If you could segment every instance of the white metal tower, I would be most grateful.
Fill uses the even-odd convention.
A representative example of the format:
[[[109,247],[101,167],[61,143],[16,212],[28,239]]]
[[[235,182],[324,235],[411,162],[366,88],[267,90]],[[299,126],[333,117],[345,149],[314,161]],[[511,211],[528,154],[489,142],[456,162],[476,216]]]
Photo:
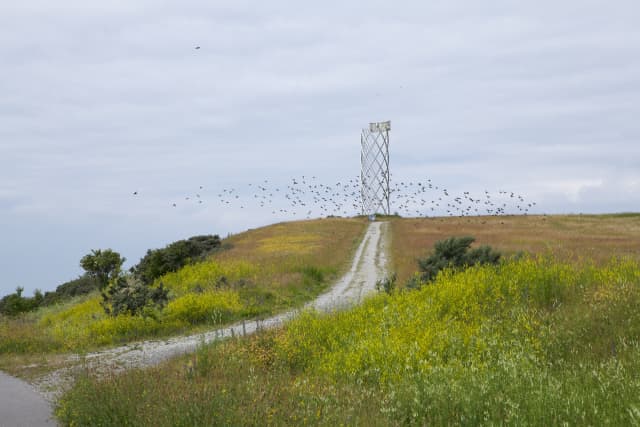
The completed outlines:
[[[390,214],[390,187],[389,183],[390,179],[389,168],[389,141],[390,121],[370,123],[368,128],[363,128],[361,136],[361,187],[362,213],[365,215],[370,215],[378,213]]]

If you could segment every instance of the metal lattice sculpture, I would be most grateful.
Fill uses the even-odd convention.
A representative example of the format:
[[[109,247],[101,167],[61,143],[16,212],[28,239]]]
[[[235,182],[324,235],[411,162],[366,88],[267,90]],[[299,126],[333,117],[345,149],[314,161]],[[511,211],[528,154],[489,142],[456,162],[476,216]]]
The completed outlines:
[[[389,139],[390,121],[384,122],[370,123],[369,127],[362,130],[361,139],[361,185],[362,213],[365,215],[372,215],[378,213],[390,214],[390,189],[389,182],[390,178],[389,169]]]

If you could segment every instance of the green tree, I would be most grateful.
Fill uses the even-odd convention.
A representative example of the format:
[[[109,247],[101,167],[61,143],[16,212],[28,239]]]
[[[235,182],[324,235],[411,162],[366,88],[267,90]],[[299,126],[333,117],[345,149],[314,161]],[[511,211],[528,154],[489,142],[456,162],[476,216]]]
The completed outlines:
[[[103,250],[97,249],[99,250],[92,250],[90,254],[85,255],[80,262],[81,267],[86,271],[89,276],[95,279],[98,283],[99,289],[104,290],[110,281],[118,276],[122,265],[126,260],[126,258],[120,256],[120,254],[110,249]]]
[[[451,237],[447,239],[436,242],[434,246],[434,252],[426,258],[418,259],[419,272],[418,276],[411,279],[407,285],[408,288],[418,288],[424,283],[432,282],[440,271],[444,269],[451,268],[461,269],[478,264],[496,264],[500,261],[501,254],[490,247],[486,245],[470,250],[470,245],[476,240],[470,236],[464,236],[462,237]]]

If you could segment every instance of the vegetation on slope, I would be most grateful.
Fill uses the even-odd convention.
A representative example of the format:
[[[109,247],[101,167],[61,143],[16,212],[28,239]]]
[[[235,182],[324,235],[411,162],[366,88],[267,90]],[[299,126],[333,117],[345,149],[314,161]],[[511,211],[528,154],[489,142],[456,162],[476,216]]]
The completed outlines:
[[[76,296],[85,295],[98,289],[103,290],[115,279],[114,275],[121,275],[120,269],[125,260],[120,254],[110,249],[103,250],[97,249],[84,256],[80,261],[80,265],[86,272],[77,279],[61,284],[53,291],[48,291],[43,294],[40,290],[36,290],[33,297],[22,296],[23,288],[18,287],[15,293],[4,296],[0,301],[0,314],[14,316],[43,307],[61,303],[69,300]],[[134,266],[130,270],[131,275],[122,279],[135,278],[142,295],[155,291],[148,288],[154,280],[169,272],[176,271],[188,264],[205,260],[207,256],[222,248],[221,242],[218,235],[201,235],[174,242],[161,249],[148,250],[145,256]],[[108,294],[118,292],[104,292],[107,309],[112,305]]]
[[[613,215],[590,215],[508,216],[391,219],[391,233],[393,237],[391,247],[391,260],[395,270],[399,284],[405,284],[411,277],[415,271],[416,260],[426,255],[425,251],[434,246],[435,242],[453,236],[475,236],[477,245],[488,245],[507,256],[523,252],[533,254],[548,253],[561,260],[591,259],[597,263],[607,262],[612,256],[629,256],[640,261],[640,214],[617,214]]]
[[[319,294],[346,265],[365,228],[366,221],[358,219],[327,219],[274,225],[232,236],[222,243],[231,249],[212,253],[206,260],[183,266],[154,279],[152,286],[158,286],[161,281],[168,291],[169,301],[164,309],[150,308],[134,316],[127,314],[112,316],[106,314],[100,304],[100,294],[95,292],[15,318],[0,318],[0,354],[31,353],[89,349],[97,346],[118,344],[142,338],[194,331],[239,319],[265,315],[287,308],[297,306]],[[154,275],[145,273],[145,278]]]
[[[72,299],[75,297],[88,294],[98,289],[99,285],[98,281],[85,273],[76,279],[66,282],[56,287],[55,291],[48,291],[43,294],[40,290],[35,290],[34,294],[31,298],[22,295],[24,288],[18,287],[14,293],[6,295],[0,300],[0,315],[15,316],[43,307],[61,303]]]
[[[309,312],[279,330],[263,331],[255,336],[200,347],[196,353],[150,369],[99,379],[87,371],[59,403],[57,413],[63,423],[74,425],[294,425],[305,424],[328,425],[489,425],[496,424],[525,425],[636,425],[640,423],[640,321],[636,308],[640,299],[640,215],[577,216],[393,220],[392,260],[403,282],[415,272],[416,261],[434,241],[453,235],[473,235],[508,255],[524,251],[545,254],[508,259],[497,265],[479,265],[464,271],[447,270],[417,291],[400,290],[378,295],[353,310],[327,315]],[[202,269],[187,267],[161,278],[172,288],[173,317],[168,305],[162,313],[164,324],[180,321],[185,330],[220,321],[206,310],[220,301],[197,306],[198,301],[220,295],[232,314],[239,309],[252,316],[309,298],[319,287],[317,279],[327,277],[324,268],[336,259],[333,250],[320,250],[301,230],[278,225],[231,237],[234,250],[217,254]],[[51,334],[38,333],[33,327],[46,312],[36,312],[8,324],[0,320],[0,340],[19,329],[27,339],[8,344],[31,352],[35,341],[43,348],[61,345]],[[89,314],[90,296],[65,306]],[[328,227],[325,237],[336,237]],[[149,321],[153,316],[132,317]],[[629,255],[624,260],[610,256]]]
[[[640,422],[640,313],[636,310],[640,299],[640,264],[635,260],[614,260],[602,263],[560,261],[548,255],[509,260],[496,265],[479,265],[460,272],[446,271],[439,274],[432,285],[417,290],[376,295],[355,309],[331,314],[307,313],[278,330],[264,332],[254,337],[201,347],[195,354],[170,361],[163,366],[99,380],[87,373],[61,401],[57,412],[62,422],[75,425],[345,425],[563,425],[632,425]]]
[[[407,285],[408,288],[418,288],[423,284],[432,282],[437,276],[440,271],[447,269],[463,269],[478,264],[497,264],[501,258],[501,254],[493,249],[488,245],[484,245],[474,249],[470,249],[470,245],[475,241],[475,238],[468,236],[453,237],[437,242],[434,246],[434,251],[427,258],[418,258],[417,263],[419,268],[419,272],[413,276]]]
[[[149,250],[136,266],[132,267],[131,271],[137,279],[141,281],[143,285],[150,285],[157,279],[168,273],[177,271],[186,265],[199,261],[205,260],[207,256],[222,248],[222,244],[218,235],[201,235],[174,242],[168,245],[164,248]]]

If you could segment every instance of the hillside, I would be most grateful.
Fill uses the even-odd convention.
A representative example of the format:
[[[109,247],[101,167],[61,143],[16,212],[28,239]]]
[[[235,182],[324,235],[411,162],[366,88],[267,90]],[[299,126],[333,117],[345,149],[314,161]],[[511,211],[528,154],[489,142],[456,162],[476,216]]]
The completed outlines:
[[[80,361],[76,355],[68,355],[63,366],[35,379],[32,384],[49,400],[54,400],[59,397],[63,390],[73,383],[78,371],[90,370],[99,375],[111,375],[126,369],[150,367],[172,357],[186,353],[193,353],[198,347],[224,339],[250,335],[268,329],[280,327],[301,313],[300,307],[266,317],[255,318],[250,320],[244,319],[231,325],[220,326],[205,332],[169,338],[170,339],[137,341],[133,346],[128,345],[87,353]],[[384,277],[386,269],[386,240],[387,223],[376,222],[370,223],[353,256],[349,270],[327,290],[305,305],[304,310],[333,311],[358,304],[375,292],[375,284]]]
[[[417,269],[415,259],[429,253],[435,241],[452,236],[470,235],[506,254],[503,264],[441,274],[434,284],[418,290],[376,294],[357,307],[333,313],[308,312],[280,328],[214,344],[200,344],[194,354],[176,358],[152,368],[130,370],[126,375],[103,376],[89,368],[59,403],[57,413],[63,423],[77,425],[213,425],[220,424],[263,425],[309,424],[313,425],[534,424],[632,424],[640,420],[640,320],[636,309],[640,296],[640,215],[589,215],[412,219],[388,218],[391,232],[391,269],[398,272],[400,286]],[[309,301],[343,270],[365,227],[367,221],[334,219],[278,224],[229,237],[230,250],[216,254],[216,258],[163,277],[175,302],[188,295],[201,296],[209,276],[214,287],[225,276],[225,284],[241,283],[237,290],[244,316],[261,316]],[[29,378],[56,367],[53,359],[37,368],[21,369],[18,364],[42,359],[27,348],[0,359],[13,372]],[[217,322],[195,322],[181,330],[197,331],[221,325]],[[37,317],[20,319],[31,333]],[[323,283],[308,281],[320,273]],[[193,316],[193,307],[183,315]],[[82,307],[82,300],[71,307]]]
[[[58,414],[64,423],[118,425],[126,422],[135,425],[340,425],[561,425],[632,425],[640,420],[640,320],[636,308],[640,298],[640,265],[634,245],[638,242],[638,216],[587,216],[507,218],[511,227],[500,229],[505,218],[490,219],[478,218],[478,223],[464,226],[455,220],[392,219],[394,259],[406,259],[429,250],[420,240],[464,234],[476,235],[479,241],[516,254],[521,248],[529,253],[495,266],[483,266],[439,276],[435,283],[420,290],[376,295],[352,309],[329,314],[306,313],[281,328],[246,338],[198,348],[194,355],[180,357],[160,366],[106,379],[86,376],[62,399]],[[404,254],[402,242],[414,237],[416,243]],[[540,226],[538,222],[551,220],[551,227]],[[625,261],[607,255],[626,255]]]
[[[165,309],[150,311],[138,316],[119,315],[115,317],[107,315],[100,305],[100,295],[96,292],[16,317],[0,317],[0,368],[27,377],[32,369],[22,372],[17,364],[38,354],[85,351],[103,346],[116,345],[146,338],[171,336],[211,329],[237,320],[256,318],[301,305],[318,295],[347,268],[350,259],[366,227],[365,219],[327,219],[276,224],[231,236],[223,241],[224,250],[215,253],[205,261],[188,265],[176,272],[167,274],[159,279],[169,291],[169,301]],[[45,368],[38,362],[38,371]]]

